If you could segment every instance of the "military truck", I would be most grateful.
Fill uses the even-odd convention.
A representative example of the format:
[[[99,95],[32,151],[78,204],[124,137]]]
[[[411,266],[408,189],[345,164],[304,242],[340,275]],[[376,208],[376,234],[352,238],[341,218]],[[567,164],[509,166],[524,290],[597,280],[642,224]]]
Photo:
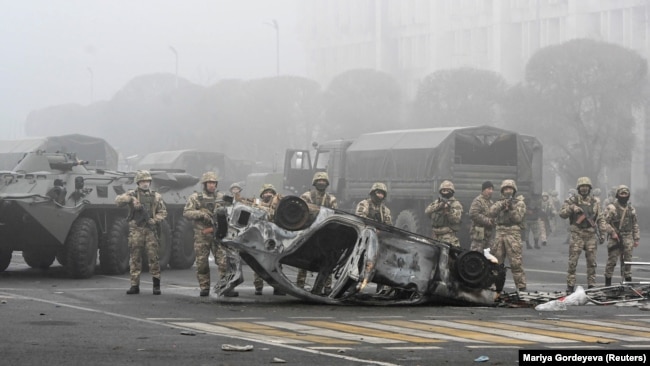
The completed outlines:
[[[438,187],[443,180],[451,180],[455,186],[455,197],[460,200],[464,208],[463,223],[459,236],[463,247],[469,247],[469,218],[468,213],[472,200],[480,193],[482,181],[489,180],[494,183],[497,198],[499,185],[503,179],[516,179],[519,194],[529,198],[531,194],[542,194],[542,145],[536,138],[489,126],[398,130],[364,134],[354,140],[337,140],[313,145],[315,152],[304,149],[290,149],[286,151],[284,172],[286,189],[298,195],[310,189],[313,174],[318,171],[326,171],[330,178],[330,191],[336,195],[340,208],[352,213],[358,202],[368,197],[372,182],[384,182],[388,188],[387,205],[391,210],[395,227],[428,236],[431,232],[430,219],[424,215],[425,207],[438,197]]]
[[[124,273],[129,265],[127,210],[116,206],[114,197],[136,187],[134,180],[135,172],[127,173],[99,169],[87,170],[88,161],[79,161],[74,153],[48,153],[40,150],[26,154],[13,170],[0,172],[0,271],[4,271],[10,263],[13,251],[21,251],[26,263],[33,268],[47,268],[57,259],[74,278],[87,278],[93,275],[99,254],[99,264],[103,273],[116,274]],[[168,217],[160,226],[160,257],[161,269],[169,264],[174,268],[189,268],[194,260],[192,227],[182,220],[182,211],[188,197],[196,188],[198,178],[185,173],[175,172],[153,172],[152,188],[162,194],[168,209]]]

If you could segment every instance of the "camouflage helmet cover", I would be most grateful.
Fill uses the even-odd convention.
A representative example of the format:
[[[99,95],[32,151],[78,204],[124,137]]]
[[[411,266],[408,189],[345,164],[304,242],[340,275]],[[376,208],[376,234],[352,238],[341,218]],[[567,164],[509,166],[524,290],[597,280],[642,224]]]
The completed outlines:
[[[500,191],[503,192],[504,188],[510,187],[511,188],[516,192],[517,191],[517,187],[515,181],[510,179],[505,179],[507,180],[503,180],[502,185],[501,183]]]
[[[138,183],[141,181],[151,181],[152,179],[152,177],[149,171],[145,170],[140,170],[136,172],[135,179],[136,183]]]
[[[269,190],[273,192],[273,194],[275,194],[277,193],[274,186],[272,184],[266,183],[268,184],[263,184],[263,185],[260,190],[259,194],[260,198],[265,192]]]
[[[580,186],[584,185],[588,185],[591,190],[592,186],[592,183],[589,177],[579,177],[577,181],[576,188],[577,190]]]
[[[543,197],[547,196],[545,197],[549,197],[549,193],[545,191],[543,191],[541,196]]]
[[[438,193],[439,192],[443,189],[449,189],[453,192],[455,193],[455,188],[452,182],[448,180],[445,180],[440,184]]]
[[[202,184],[209,182],[213,182],[218,183],[218,178],[216,173],[214,172],[204,172],[202,176],[200,182]]]
[[[385,196],[387,196],[388,192],[387,186],[383,183],[379,182],[377,182],[373,184],[371,188],[370,193],[371,194],[377,190],[380,190],[384,192]]]
[[[243,190],[242,186],[237,182],[230,184],[229,190],[232,190],[234,188],[239,188],[241,192],[241,190]]]
[[[625,185],[620,185],[619,187],[618,185],[616,192],[616,196],[619,196],[620,193],[626,192],[629,196],[630,192],[629,187],[628,187]]]
[[[312,185],[315,185],[317,180],[325,180],[329,186],[330,180],[329,182],[329,178],[327,172],[316,172],[313,177],[312,181]]]

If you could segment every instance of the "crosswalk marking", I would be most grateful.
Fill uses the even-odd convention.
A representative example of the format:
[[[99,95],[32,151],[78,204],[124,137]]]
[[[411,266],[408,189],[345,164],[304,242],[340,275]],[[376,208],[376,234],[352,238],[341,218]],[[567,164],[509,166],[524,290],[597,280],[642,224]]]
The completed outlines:
[[[487,321],[465,320],[459,320],[460,323],[475,325],[475,326],[492,328],[517,332],[511,335],[519,338],[532,340],[537,338],[537,342],[548,343],[568,343],[581,341],[582,342],[590,342],[595,343],[604,339],[592,336],[585,336],[571,333],[551,327],[552,328],[546,328],[542,326],[537,328],[533,327],[533,323],[514,321],[509,321],[501,323]]]
[[[209,323],[205,323],[169,318],[166,322],[184,328],[248,340],[279,344],[294,345],[315,349],[327,348],[338,349],[367,344],[383,345],[385,349],[437,349],[432,344],[448,342],[459,342],[466,343],[468,347],[514,347],[545,343],[550,347],[580,347],[589,344],[625,342],[641,342],[645,345],[650,344],[650,332],[636,322],[624,321],[602,321],[586,319],[547,319],[486,321],[466,319],[433,320],[429,319],[421,320],[381,319],[374,321],[343,321],[321,320],[277,321],[226,319]],[[621,344],[629,348],[635,345]]]
[[[431,325],[418,323],[410,321],[392,320],[387,320],[380,323],[396,326],[402,329],[416,329],[429,332],[434,334],[437,333],[443,335],[456,336],[452,338],[461,338],[486,342],[510,344],[532,344],[535,342],[518,339],[509,338],[497,335],[491,334],[491,332],[483,332],[483,329],[478,329],[475,327],[468,327],[466,331],[463,327],[457,327],[453,328],[449,327]]]
[[[287,331],[268,326],[257,322],[253,323],[247,322],[216,322],[216,324],[230,328],[240,329],[247,332],[259,333],[275,337],[282,337],[297,340],[306,341],[314,343],[329,344],[345,344],[356,343],[351,341],[315,335],[307,335],[291,331]]]
[[[375,329],[347,323],[337,322],[336,323],[320,321],[308,321],[300,323],[320,327],[356,334],[362,334],[365,336],[371,336],[385,338],[394,340],[393,343],[405,342],[420,343],[432,343],[443,342],[440,340],[423,337],[413,336],[406,334],[395,333],[378,329]],[[361,323],[367,323],[366,321]]]

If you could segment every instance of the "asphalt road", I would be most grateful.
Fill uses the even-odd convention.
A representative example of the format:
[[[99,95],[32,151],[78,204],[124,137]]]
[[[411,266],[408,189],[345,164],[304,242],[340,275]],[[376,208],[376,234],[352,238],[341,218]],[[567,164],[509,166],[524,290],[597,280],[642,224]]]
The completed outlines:
[[[87,280],[74,280],[67,277],[58,264],[45,271],[28,268],[17,251],[8,270],[0,274],[1,364],[12,365],[266,365],[270,364],[315,365],[417,365],[474,364],[479,356],[489,357],[487,364],[497,365],[518,364],[518,350],[650,350],[650,314],[639,303],[628,306],[571,306],[566,311],[542,312],[529,308],[483,308],[418,306],[406,307],[368,307],[307,304],[288,296],[274,296],[269,286],[262,297],[253,295],[252,274],[246,266],[245,282],[238,287],[240,297],[199,299],[194,269],[163,271],[162,296],[152,296],[150,278],[144,274],[140,295],[125,295],[129,284],[128,275],[112,276],[97,275]],[[537,250],[526,250],[524,259],[529,291],[564,291],[568,246],[561,243],[565,237],[553,237],[547,246]],[[641,245],[635,252],[635,261],[650,261],[650,236],[644,234]],[[599,249],[598,281],[602,284],[606,250],[603,245]],[[649,268],[637,267],[633,273],[634,280],[650,280]],[[578,266],[578,283],[586,286],[584,255]],[[509,273],[505,290],[513,291],[513,283]],[[240,350],[250,345],[252,350]]]

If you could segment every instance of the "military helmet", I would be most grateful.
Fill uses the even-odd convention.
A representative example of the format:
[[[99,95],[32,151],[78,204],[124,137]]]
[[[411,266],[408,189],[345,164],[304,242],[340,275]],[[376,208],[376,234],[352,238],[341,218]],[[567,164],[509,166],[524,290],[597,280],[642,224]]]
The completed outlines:
[[[230,185],[229,190],[232,190],[234,188],[239,188],[241,192],[241,190],[243,190],[242,186],[239,183],[235,182]]]
[[[625,185],[619,185],[616,191],[616,196],[618,197],[620,193],[625,192],[627,192],[628,195],[630,195],[630,192],[629,187],[628,187]]]
[[[599,188],[594,188],[592,192],[593,196],[598,197],[601,195],[601,189]]]
[[[584,185],[588,185],[591,190],[592,186],[592,183],[589,177],[579,177],[577,181],[576,188],[577,190],[580,186]]]
[[[543,197],[547,196],[545,197],[549,197],[549,193],[545,191],[543,191],[541,196]]]
[[[260,189],[259,196],[261,197],[265,191],[270,190],[275,194],[277,193],[274,186],[271,184],[266,183],[268,184],[263,184],[262,188]]]
[[[327,172],[316,172],[313,177],[312,181],[312,185],[315,185],[317,180],[325,180],[329,186],[330,180],[329,182],[329,178]]]
[[[377,182],[373,184],[371,188],[370,193],[371,194],[377,190],[379,190],[383,191],[385,196],[387,196],[388,192],[387,186],[383,183],[379,182]]]
[[[552,197],[556,197],[558,196],[558,192],[556,190],[552,190],[551,189],[550,194]]]
[[[451,193],[455,193],[455,188],[452,182],[448,180],[445,180],[440,184],[438,193],[439,192],[443,189],[449,189],[453,192]]]
[[[619,187],[617,186],[612,186],[610,189],[609,193],[607,193],[611,196],[615,196],[617,191]]]
[[[218,178],[216,173],[214,172],[204,172],[202,176],[200,182],[202,184],[209,182],[213,182],[218,183]]]
[[[141,181],[151,181],[152,179],[152,177],[149,171],[145,170],[140,170],[136,172],[135,179],[136,183],[138,183]]]
[[[505,179],[507,180],[503,180],[502,185],[501,183],[500,191],[503,192],[504,188],[510,187],[511,188],[516,192],[517,191],[517,187],[515,181],[510,179]]]

